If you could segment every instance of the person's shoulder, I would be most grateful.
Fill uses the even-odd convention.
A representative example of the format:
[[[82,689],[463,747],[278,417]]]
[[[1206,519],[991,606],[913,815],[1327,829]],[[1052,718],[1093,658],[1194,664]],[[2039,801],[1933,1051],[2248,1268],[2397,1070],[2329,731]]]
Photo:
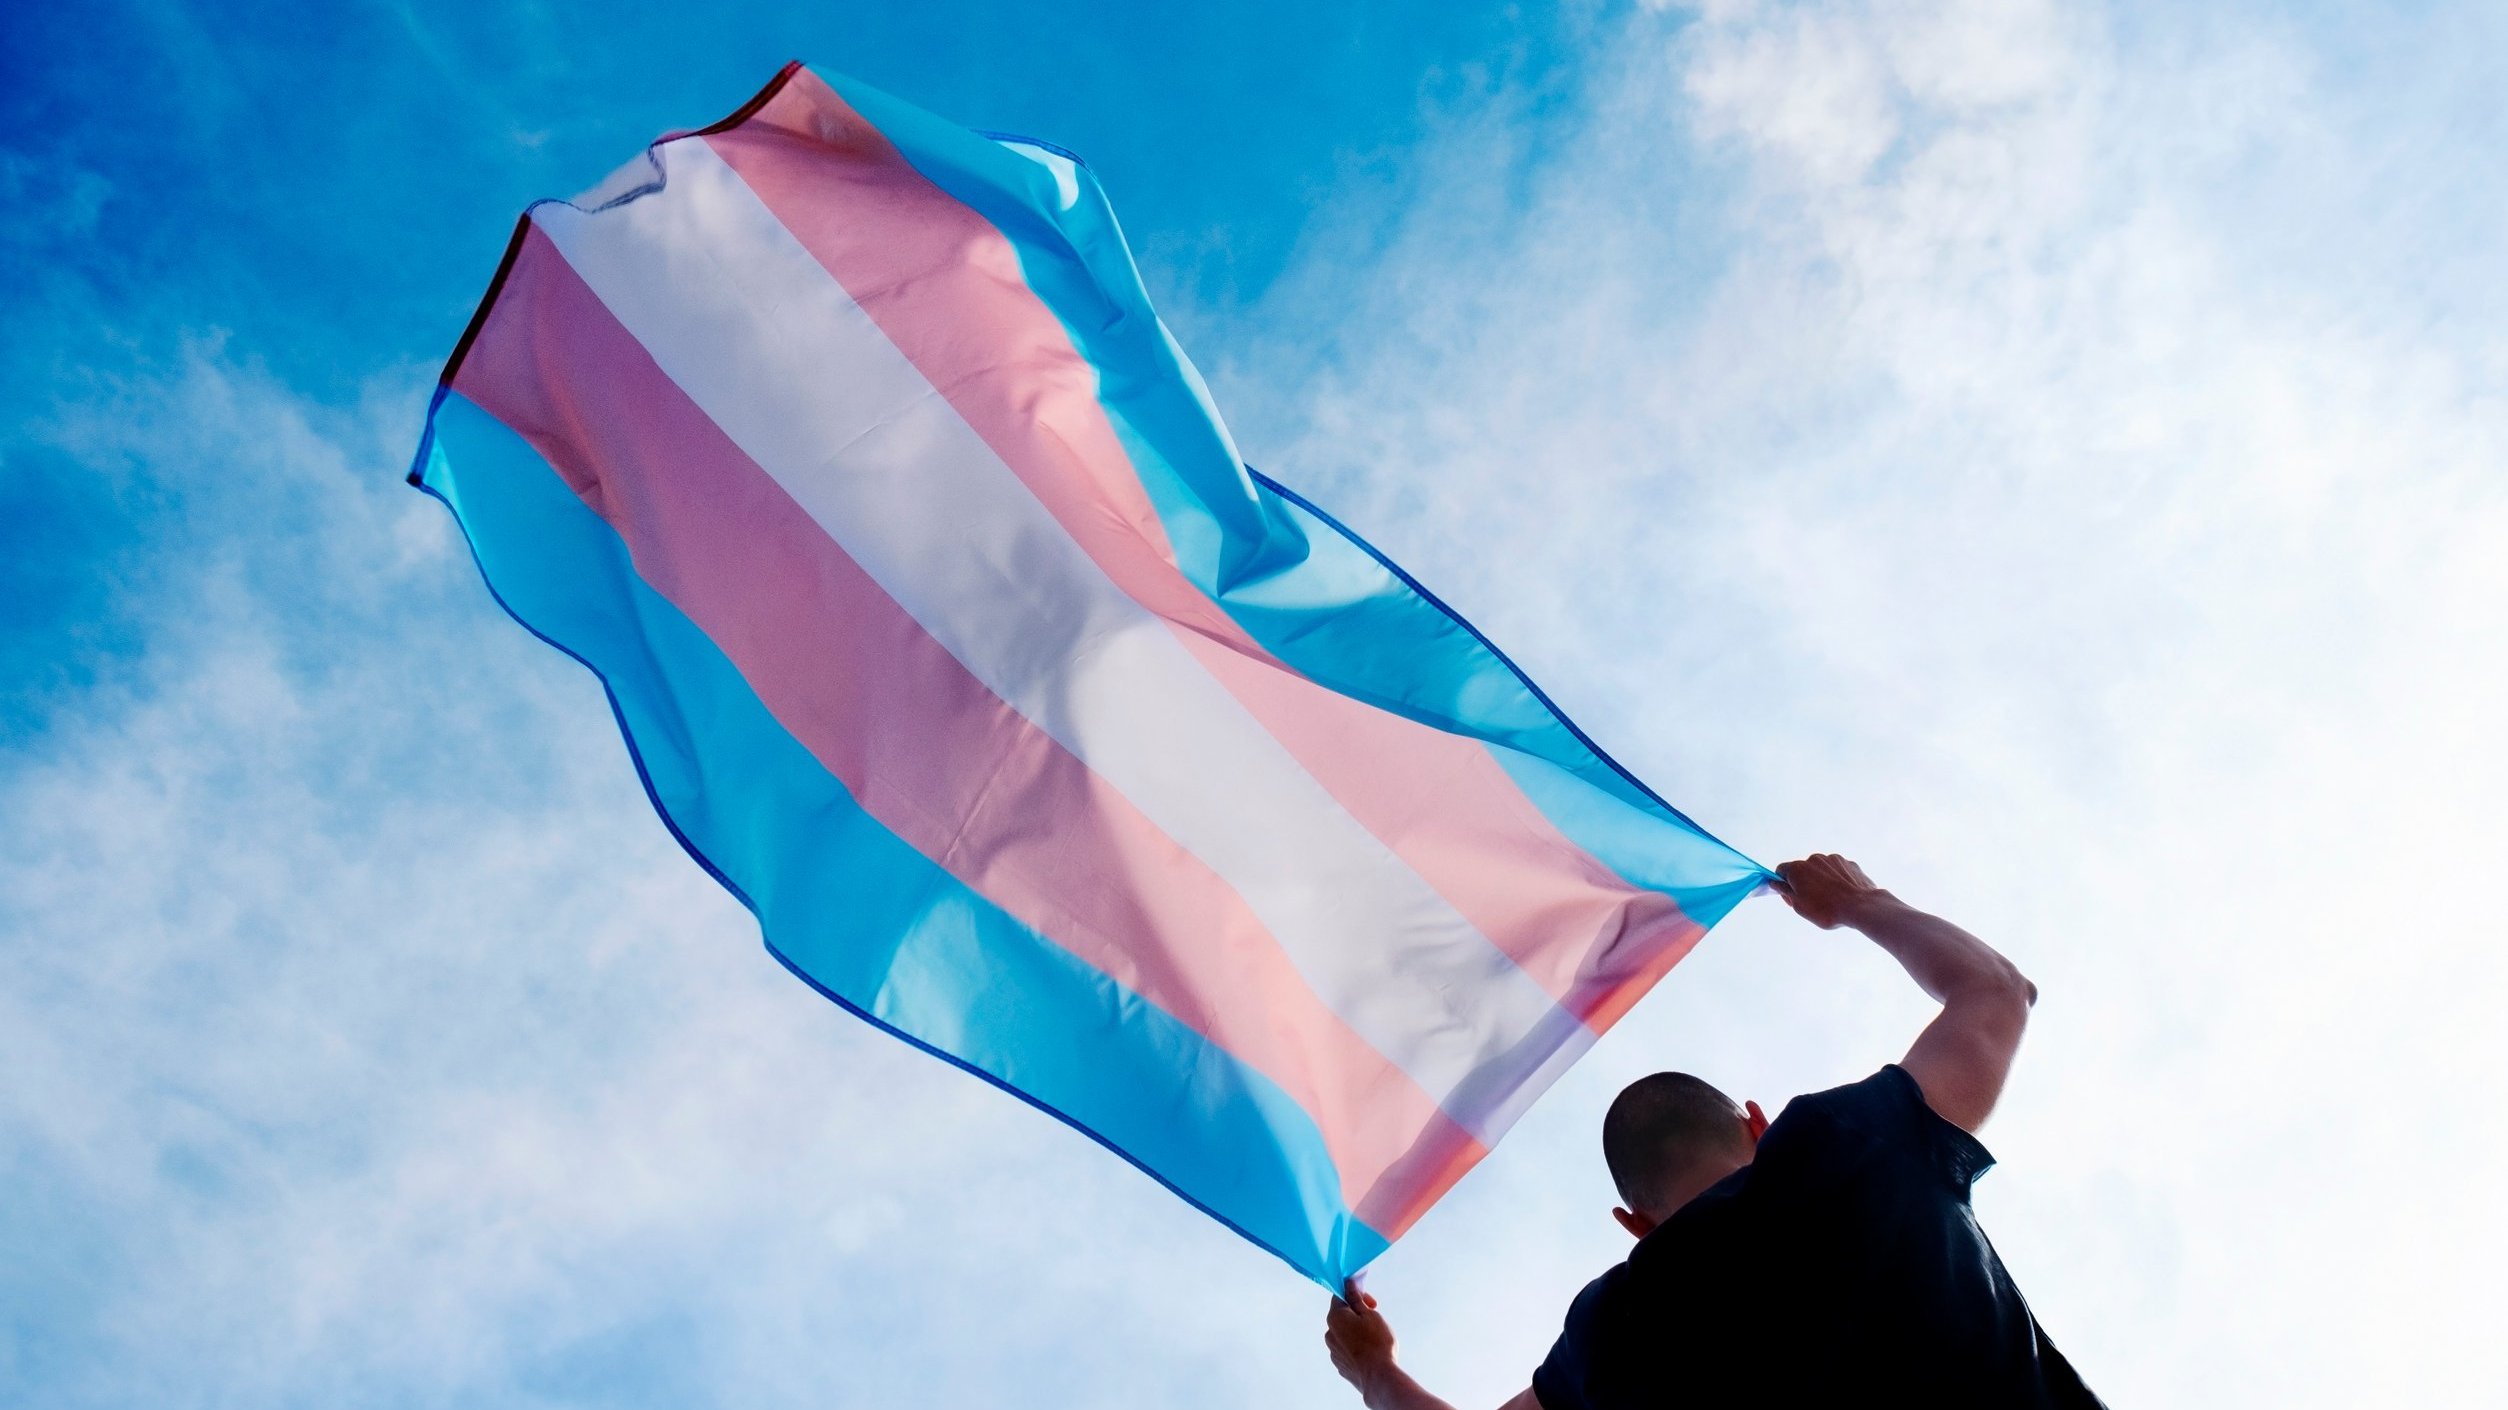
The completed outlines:
[[[1795,1098],[1786,1109],[1789,1113],[1797,1106],[1845,1114],[1898,1113],[1923,1100],[1920,1088],[1902,1066],[1892,1063],[1857,1081]]]
[[[1631,1328],[1692,1324],[1707,1316],[1717,1298],[1715,1280],[1701,1276],[1701,1270],[1729,1266],[1746,1255],[1745,1230],[1730,1196],[1720,1200],[1713,1193],[1700,1197],[1632,1246],[1626,1258],[1586,1284],[1571,1301],[1563,1330],[1567,1338],[1592,1344],[1611,1341]]]
[[[1917,1081],[1902,1067],[1893,1063],[1856,1082],[1801,1096],[1788,1103],[1762,1140],[1761,1158],[1813,1145],[1830,1155],[1848,1149],[1877,1158],[1894,1153],[1914,1155],[1962,1188],[1994,1163],[1992,1156],[1975,1137],[1939,1116],[1927,1102]]]
[[[1626,1284],[1630,1276],[1626,1262],[1615,1265],[1585,1285],[1571,1301],[1558,1338],[1531,1378],[1531,1387],[1544,1410],[1582,1410],[1591,1403],[1591,1393],[1598,1374],[1597,1361],[1607,1366],[1612,1360],[1617,1326],[1623,1319],[1621,1306],[1626,1300]]]
[[[1762,1136],[1759,1152],[1761,1160],[1807,1141],[1828,1142],[1847,1132],[1868,1135],[1903,1121],[1901,1082],[1912,1092],[1914,1084],[1893,1064],[1857,1082],[1797,1096],[1787,1102]]]
[[[1748,1270],[1751,1251],[1741,1243],[1734,1221],[1722,1216],[1701,1220],[1695,1208],[1686,1208],[1635,1244],[1628,1256],[1585,1285],[1571,1301],[1560,1334],[1531,1381],[1544,1410],[1573,1410],[1651,1402],[1668,1365],[1700,1364],[1734,1344],[1739,1331],[1732,1270]]]
[[[1631,1259],[1613,1265],[1587,1283],[1571,1300],[1562,1331],[1571,1336],[1587,1333],[1610,1320],[1618,1305],[1626,1300],[1632,1280],[1638,1276],[1630,1269],[1635,1253],[1633,1249]]]

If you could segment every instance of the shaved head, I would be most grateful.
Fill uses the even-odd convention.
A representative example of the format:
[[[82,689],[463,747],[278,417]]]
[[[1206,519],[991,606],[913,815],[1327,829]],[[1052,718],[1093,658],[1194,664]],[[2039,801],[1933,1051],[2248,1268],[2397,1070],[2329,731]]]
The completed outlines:
[[[1634,1081],[1614,1100],[1605,1117],[1603,1133],[1604,1157],[1623,1201],[1630,1210],[1660,1220],[1696,1190],[1696,1176],[1710,1169],[1719,1175],[1751,1160],[1754,1146],[1742,1108],[1717,1088],[1689,1074],[1662,1072]]]

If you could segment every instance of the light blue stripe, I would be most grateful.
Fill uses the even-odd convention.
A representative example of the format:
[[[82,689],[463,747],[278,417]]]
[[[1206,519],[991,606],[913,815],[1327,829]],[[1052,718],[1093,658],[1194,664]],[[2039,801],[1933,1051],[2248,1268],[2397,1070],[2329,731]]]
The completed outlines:
[[[1167,530],[1183,572],[1267,650],[1312,680],[1382,708],[1484,743],[1519,782],[1564,833],[1632,882],[1670,892],[1701,925],[1720,918],[1768,874],[1652,793],[1595,747],[1474,629],[1337,522],[1246,470],[1204,383],[1152,309],[1111,207],[1090,171],[1058,150],[970,132],[843,75],[819,74],[895,144],[920,173],[993,224],[1014,245],[1024,276],[1096,372],[1098,396]]]
[[[1668,894],[1678,902],[1684,915],[1703,928],[1712,928],[1766,880],[1766,873],[1731,849],[1700,834],[1669,829],[1660,818],[1597,789],[1547,760],[1495,747],[1491,751],[1525,795],[1565,834],[1632,884]]]
[[[600,676],[657,810],[688,851],[757,915],[771,952],[829,997],[896,1033],[990,1079],[1102,1141],[1181,1195],[1330,1288],[1384,1250],[1384,1239],[1348,1212],[1319,1129],[1278,1085],[973,892],[873,819],[770,715],[714,642],[636,574],[624,544],[523,440],[465,398],[445,390],[432,413],[417,478],[454,509],[493,592],[517,619]]]

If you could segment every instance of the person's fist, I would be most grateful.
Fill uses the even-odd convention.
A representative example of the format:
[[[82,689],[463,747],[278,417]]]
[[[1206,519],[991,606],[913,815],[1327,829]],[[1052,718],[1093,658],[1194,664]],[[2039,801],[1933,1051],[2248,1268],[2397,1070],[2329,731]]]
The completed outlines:
[[[1779,893],[1797,913],[1825,930],[1846,922],[1857,907],[1889,894],[1870,880],[1856,863],[1836,854],[1815,854],[1801,860],[1781,864],[1776,870],[1780,880]]]
[[[1358,1288],[1354,1280],[1345,1283],[1342,1295],[1332,1299],[1328,1312],[1324,1339],[1336,1371],[1365,1395],[1369,1386],[1394,1364],[1394,1335],[1388,1322],[1377,1309],[1376,1299]]]

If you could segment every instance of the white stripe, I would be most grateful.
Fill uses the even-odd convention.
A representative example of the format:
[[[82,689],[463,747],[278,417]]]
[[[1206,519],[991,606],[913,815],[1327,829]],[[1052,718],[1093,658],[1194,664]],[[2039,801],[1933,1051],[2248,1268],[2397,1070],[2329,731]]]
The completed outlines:
[[[1463,1121],[1493,1137],[1514,1114],[1513,1087],[1547,1059],[1572,1017],[1341,806],[1185,649],[1172,628],[1124,593],[735,173],[701,140],[665,146],[665,188],[598,214],[545,206],[533,216],[576,271],[697,405],[978,679],[1110,783],[1243,896],[1321,999]]]

